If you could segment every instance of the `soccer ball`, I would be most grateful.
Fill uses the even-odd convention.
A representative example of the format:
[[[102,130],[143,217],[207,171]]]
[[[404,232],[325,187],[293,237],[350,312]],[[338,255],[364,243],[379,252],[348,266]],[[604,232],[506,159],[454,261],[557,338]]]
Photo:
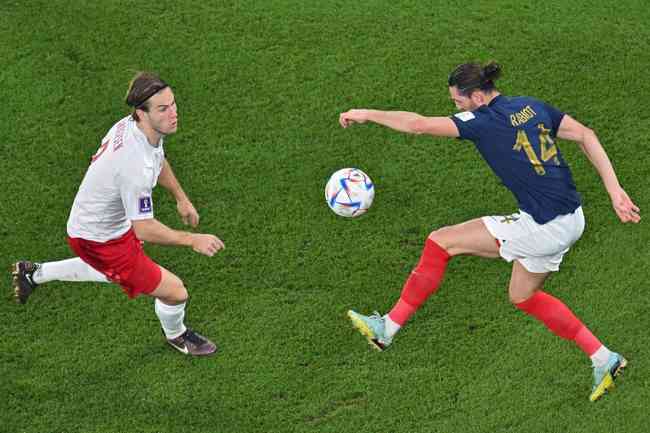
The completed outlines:
[[[328,205],[333,212],[340,216],[347,217],[356,217],[363,214],[368,210],[372,203],[374,198],[374,186],[369,176],[359,169],[355,168],[345,168],[335,172],[330,178],[326,185],[325,192],[325,198]]]

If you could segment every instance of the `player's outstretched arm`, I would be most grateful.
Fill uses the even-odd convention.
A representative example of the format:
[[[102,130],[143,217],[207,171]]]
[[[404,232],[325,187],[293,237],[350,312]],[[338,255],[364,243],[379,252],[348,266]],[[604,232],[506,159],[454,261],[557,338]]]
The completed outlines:
[[[169,191],[177,201],[177,210],[185,225],[197,226],[199,222],[199,215],[191,202],[181,187],[171,168],[171,166],[165,158],[162,169],[158,178],[158,183]]]
[[[578,143],[585,154],[599,174],[607,191],[610,196],[614,209],[617,215],[622,222],[631,222],[638,223],[641,218],[639,214],[639,209],[632,201],[620,185],[610,160],[607,155],[598,138],[594,131],[567,115],[565,115],[562,120],[559,127],[557,136],[562,139],[570,140]]]
[[[175,230],[170,228],[157,220],[153,218],[139,220],[132,220],[132,224],[137,238],[143,241],[163,245],[187,246],[191,247],[194,251],[208,256],[212,256],[221,249],[225,248],[224,244],[218,237],[208,234],[201,234]]]
[[[454,122],[449,117],[426,117],[416,113],[400,111],[386,111],[363,109],[353,109],[340,114],[339,121],[340,125],[345,128],[355,123],[365,123],[369,121],[375,123],[385,126],[397,131],[414,134],[426,134],[434,136],[455,137],[459,136],[458,130]]]

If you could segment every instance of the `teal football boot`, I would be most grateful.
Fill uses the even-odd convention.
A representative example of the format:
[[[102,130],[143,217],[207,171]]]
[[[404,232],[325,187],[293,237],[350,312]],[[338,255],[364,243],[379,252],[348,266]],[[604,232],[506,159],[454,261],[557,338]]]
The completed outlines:
[[[622,371],[627,365],[627,360],[617,353],[612,352],[607,363],[601,367],[594,367],[594,384],[589,398],[592,402],[597,400],[601,397],[608,391],[614,387],[614,380]]]
[[[385,336],[385,319],[377,312],[369,316],[362,315],[350,309],[347,314],[354,326],[361,334],[365,336],[370,346],[379,351],[384,351],[392,342],[392,337]]]

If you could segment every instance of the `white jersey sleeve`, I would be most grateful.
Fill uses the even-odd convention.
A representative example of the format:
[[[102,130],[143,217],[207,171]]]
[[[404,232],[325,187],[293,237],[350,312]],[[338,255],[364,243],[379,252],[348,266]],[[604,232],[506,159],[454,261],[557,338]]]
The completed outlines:
[[[155,179],[153,179],[154,171],[141,167],[125,167],[118,175],[118,182],[120,190],[120,195],[125,211],[125,215],[128,220],[140,220],[149,219],[154,217],[152,192],[155,185]]]
[[[164,151],[161,142],[158,147],[152,147],[145,142],[134,148],[140,151],[127,155],[123,155],[124,160],[119,167],[117,177],[121,199],[127,220],[141,220],[154,218],[154,212],[152,192],[156,184],[164,162]]]

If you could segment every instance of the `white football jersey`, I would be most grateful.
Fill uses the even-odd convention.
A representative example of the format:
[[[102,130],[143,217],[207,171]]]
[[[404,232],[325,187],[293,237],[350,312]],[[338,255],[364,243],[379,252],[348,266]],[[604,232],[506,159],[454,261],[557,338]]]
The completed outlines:
[[[161,139],[157,147],[150,145],[144,133],[137,127],[136,123],[129,115],[118,122],[112,127],[104,138],[100,147],[94,156],[76,195],[67,224],[68,236],[103,242],[120,237],[130,229],[132,220],[139,220],[153,218],[153,210],[152,191],[156,184],[164,162],[163,140]]]

